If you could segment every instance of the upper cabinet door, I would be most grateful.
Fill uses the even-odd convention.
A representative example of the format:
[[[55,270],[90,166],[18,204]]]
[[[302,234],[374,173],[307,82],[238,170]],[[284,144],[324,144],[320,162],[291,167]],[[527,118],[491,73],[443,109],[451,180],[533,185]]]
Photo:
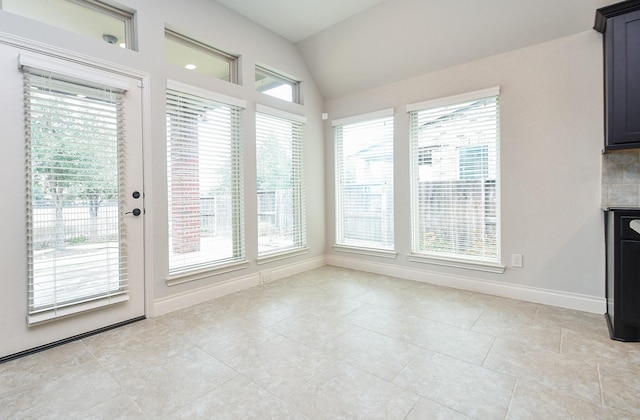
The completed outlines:
[[[633,148],[640,148],[640,0],[632,0],[612,5],[598,10],[596,14],[596,22],[595,29],[604,34],[605,71],[605,128],[605,150],[611,150]]]

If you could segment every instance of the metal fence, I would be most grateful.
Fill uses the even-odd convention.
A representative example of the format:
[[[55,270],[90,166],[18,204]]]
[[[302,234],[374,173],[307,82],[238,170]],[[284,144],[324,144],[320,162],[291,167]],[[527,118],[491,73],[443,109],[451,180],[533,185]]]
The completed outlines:
[[[41,249],[52,248],[56,246],[56,240],[63,240],[65,244],[97,243],[118,240],[119,232],[119,210],[116,202],[108,202],[100,205],[96,215],[91,215],[91,207],[85,203],[64,206],[58,210],[53,206],[37,206],[32,209],[32,241],[34,249]]]

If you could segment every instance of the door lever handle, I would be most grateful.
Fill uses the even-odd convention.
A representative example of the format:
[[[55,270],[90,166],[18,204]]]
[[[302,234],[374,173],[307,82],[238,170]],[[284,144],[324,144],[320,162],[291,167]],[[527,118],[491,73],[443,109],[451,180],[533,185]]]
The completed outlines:
[[[134,208],[133,210],[125,213],[126,214],[133,214],[133,216],[138,216],[142,213],[140,209],[138,208]]]

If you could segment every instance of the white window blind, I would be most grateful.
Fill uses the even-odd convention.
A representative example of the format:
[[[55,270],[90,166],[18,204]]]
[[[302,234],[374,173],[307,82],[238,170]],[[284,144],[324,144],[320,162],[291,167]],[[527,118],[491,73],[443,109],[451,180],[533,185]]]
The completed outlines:
[[[182,90],[167,88],[167,154],[169,234],[169,270],[171,274],[203,269],[223,264],[244,260],[243,201],[243,180],[240,126],[241,107]]]
[[[336,244],[339,245],[387,250],[394,249],[394,201],[393,109],[333,122],[335,142],[336,182]]]
[[[299,118],[283,116],[281,112],[271,112],[265,107],[259,107],[256,116],[256,143],[258,234],[258,252],[260,256],[306,247],[306,231],[304,178],[303,123]]]
[[[120,216],[119,205],[122,180],[126,178],[123,165],[124,135],[122,91],[85,86],[77,82],[69,82],[54,74],[24,67],[24,88],[26,133],[28,269],[29,323],[39,322],[76,312],[126,300],[128,291],[127,261],[121,238],[126,235]]]
[[[498,89],[492,89],[431,102],[407,106],[410,112],[412,169],[413,252],[417,254],[428,254],[446,258],[475,260],[492,263],[499,262],[499,110]]]

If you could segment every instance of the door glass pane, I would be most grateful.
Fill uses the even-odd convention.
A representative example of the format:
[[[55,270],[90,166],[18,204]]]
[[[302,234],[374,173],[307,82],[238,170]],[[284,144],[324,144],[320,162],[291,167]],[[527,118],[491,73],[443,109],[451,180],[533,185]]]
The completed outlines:
[[[27,121],[28,208],[29,280],[30,314],[54,309],[104,297],[126,293],[126,266],[121,246],[123,234],[120,221],[120,183],[124,176],[119,170],[122,132],[122,103],[120,94],[26,73],[25,78],[25,90]]]

